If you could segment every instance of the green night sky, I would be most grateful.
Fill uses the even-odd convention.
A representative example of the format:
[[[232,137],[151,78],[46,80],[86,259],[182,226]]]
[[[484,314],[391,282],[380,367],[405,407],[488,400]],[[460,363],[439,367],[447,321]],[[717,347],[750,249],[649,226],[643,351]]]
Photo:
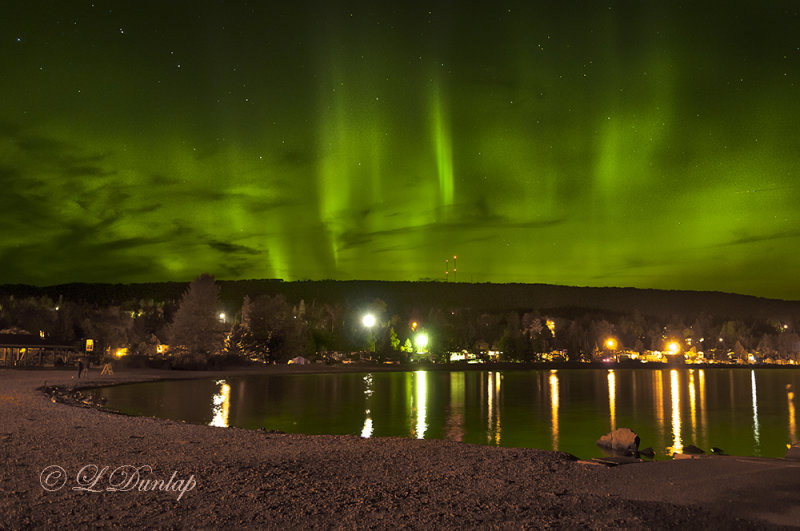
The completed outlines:
[[[518,282],[724,291],[800,300],[800,89],[800,4],[794,0],[711,2],[544,1],[480,2],[67,1],[17,1],[4,6],[0,28],[0,283],[24,283],[188,281],[203,271],[224,278],[443,280],[446,259],[458,254],[458,281]]]

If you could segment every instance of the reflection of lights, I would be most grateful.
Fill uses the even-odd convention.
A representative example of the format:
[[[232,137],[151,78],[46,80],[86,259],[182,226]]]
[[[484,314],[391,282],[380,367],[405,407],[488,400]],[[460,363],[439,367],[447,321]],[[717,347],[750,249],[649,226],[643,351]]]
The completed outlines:
[[[615,390],[616,386],[615,377],[615,373],[613,369],[608,371],[608,381],[609,401],[610,423],[610,428],[613,432],[616,428],[616,420],[615,415],[616,411]]]
[[[706,399],[705,388],[705,377],[704,370],[700,368],[699,373],[699,392],[700,414],[700,425],[703,432],[703,439],[707,441],[706,434],[706,426],[705,403]]]
[[[794,443],[797,442],[796,420],[795,416],[794,393],[790,389],[787,393],[788,406],[789,420],[789,429],[790,443]]]
[[[367,438],[371,437],[373,430],[373,423],[369,407],[365,409],[365,420],[361,435],[363,438]],[[373,379],[372,374],[368,374],[363,377],[363,381],[365,385],[364,396],[365,394],[365,402],[369,405],[369,400],[373,393]]]
[[[465,372],[450,372],[450,414],[447,418],[447,439],[451,440],[462,441],[464,436],[464,431],[463,427],[464,417],[465,381]]]
[[[372,314],[365,314],[362,318],[362,323],[364,327],[368,328],[372,328],[376,323],[376,319],[374,315]]]
[[[659,429],[659,434],[663,435],[665,427],[664,407],[663,370],[655,370],[653,376],[654,380],[655,398],[656,416]]]
[[[696,407],[696,395],[694,377],[694,370],[690,368],[689,373],[689,388],[690,410],[692,429],[692,436],[696,439],[697,422]]]
[[[500,414],[499,395],[501,387],[501,376],[499,372],[488,372],[487,398],[488,414],[488,438],[489,442],[494,442],[494,444],[499,445],[501,436],[500,429]]]
[[[758,416],[757,397],[757,390],[755,376],[755,371],[751,369],[751,378],[752,400],[753,412],[754,440],[757,449],[760,445],[760,433]]]
[[[559,384],[557,372],[556,370],[551,370],[550,379],[549,377],[551,400],[551,413],[552,421],[551,428],[553,445],[552,450],[558,450],[559,438]]]
[[[217,394],[213,395],[213,418],[209,425],[211,426],[224,427],[228,427],[229,417],[230,393],[230,387],[225,380],[220,380],[215,383],[220,386]]]
[[[681,435],[680,401],[680,392],[678,378],[678,371],[674,369],[670,371],[671,387],[672,417],[673,444],[672,449],[673,453],[681,453],[683,449]]]
[[[372,434],[373,430],[373,424],[372,420],[370,416],[370,411],[368,408],[366,411],[366,415],[363,428],[362,427],[361,438],[370,438]]]
[[[415,428],[416,438],[420,439],[424,438],[425,432],[427,428],[426,419],[427,382],[426,378],[427,374],[425,371],[415,371],[416,383],[416,430]]]

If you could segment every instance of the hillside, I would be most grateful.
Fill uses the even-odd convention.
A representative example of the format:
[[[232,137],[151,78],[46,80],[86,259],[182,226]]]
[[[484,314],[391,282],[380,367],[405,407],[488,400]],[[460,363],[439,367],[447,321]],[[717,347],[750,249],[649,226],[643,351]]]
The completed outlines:
[[[468,308],[478,311],[501,312],[505,311],[556,310],[562,314],[592,310],[619,313],[638,311],[646,315],[691,317],[705,312],[717,317],[738,319],[754,317],[760,318],[793,319],[800,315],[800,301],[787,301],[716,292],[673,291],[649,289],[576,287],[538,284],[484,284],[426,282],[350,281],[308,281],[286,282],[271,279],[261,280],[220,281],[223,303],[233,311],[237,310],[244,296],[256,297],[262,294],[284,294],[291,303],[302,299],[308,302],[341,303],[356,307],[378,298],[383,300],[394,314],[417,308]],[[189,283],[168,282],[133,284],[68,284],[44,287],[17,285],[0,285],[0,296],[46,296],[56,301],[60,299],[105,304],[119,304],[129,300],[150,299],[161,301],[177,301]]]

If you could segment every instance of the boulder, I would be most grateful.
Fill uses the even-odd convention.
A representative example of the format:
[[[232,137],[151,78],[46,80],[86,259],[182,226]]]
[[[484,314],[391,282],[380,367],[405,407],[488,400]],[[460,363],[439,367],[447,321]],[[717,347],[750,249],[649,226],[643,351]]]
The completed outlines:
[[[638,435],[628,428],[619,428],[603,436],[597,441],[597,445],[611,450],[615,452],[626,453],[637,453],[640,440]]]
[[[683,453],[693,455],[700,455],[705,453],[705,451],[693,445],[689,444],[683,448]]]
[[[788,459],[800,459],[800,442],[795,442],[788,449],[785,457]]]
[[[640,455],[651,459],[654,458],[655,454],[654,450],[652,447],[648,447],[639,451]]]

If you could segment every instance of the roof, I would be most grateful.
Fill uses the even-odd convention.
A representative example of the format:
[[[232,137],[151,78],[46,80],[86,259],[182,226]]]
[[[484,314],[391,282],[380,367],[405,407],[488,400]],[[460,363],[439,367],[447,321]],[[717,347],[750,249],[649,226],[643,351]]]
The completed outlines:
[[[76,345],[67,345],[46,340],[34,335],[28,334],[0,334],[0,348],[33,348],[37,347],[42,348],[61,348],[74,349]]]

